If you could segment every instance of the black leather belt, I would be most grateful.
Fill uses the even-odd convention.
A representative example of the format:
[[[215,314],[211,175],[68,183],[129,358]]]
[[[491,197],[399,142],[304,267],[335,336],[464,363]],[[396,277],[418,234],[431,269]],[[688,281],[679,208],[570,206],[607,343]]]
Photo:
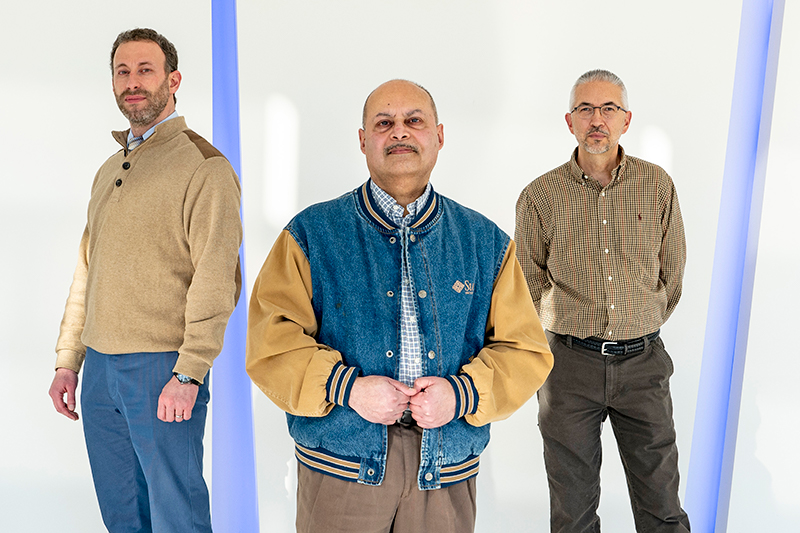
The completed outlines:
[[[413,418],[412,413],[409,409],[406,409],[400,419],[397,420],[396,423],[397,424],[407,428],[413,427],[417,426],[417,421]]]
[[[608,341],[594,337],[583,339],[567,335],[560,335],[564,338],[574,344],[593,351],[599,352],[604,355],[616,355],[635,354],[644,351],[645,347],[657,339],[660,334],[660,329],[655,332],[640,338],[618,341]]]

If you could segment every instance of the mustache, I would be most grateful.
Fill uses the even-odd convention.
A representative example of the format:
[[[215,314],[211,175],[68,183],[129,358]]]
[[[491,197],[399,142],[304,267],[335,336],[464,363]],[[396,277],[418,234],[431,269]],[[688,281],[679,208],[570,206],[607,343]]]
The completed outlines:
[[[414,153],[418,153],[419,149],[415,146],[403,143],[396,143],[384,149],[385,155],[389,155],[391,151],[397,148],[404,148],[412,150]]]
[[[587,133],[587,135],[590,135],[594,133],[600,133],[607,136],[609,135],[609,133],[601,127],[597,126],[599,127],[594,127],[590,129]]]
[[[130,90],[126,89],[126,90],[122,92],[119,96],[119,98],[123,98],[127,96],[144,96],[149,97],[152,93],[146,90],[142,89],[134,90]]]

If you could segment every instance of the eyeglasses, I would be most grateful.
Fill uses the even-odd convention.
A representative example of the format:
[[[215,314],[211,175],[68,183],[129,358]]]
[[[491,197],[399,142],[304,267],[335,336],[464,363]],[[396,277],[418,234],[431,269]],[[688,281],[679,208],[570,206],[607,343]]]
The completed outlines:
[[[621,111],[626,113],[629,111],[615,104],[605,104],[601,106],[579,105],[572,109],[571,114],[578,112],[577,113],[580,118],[587,119],[591,118],[595,113],[594,109],[599,109],[602,116],[606,119],[611,119],[615,117],[618,111]]]

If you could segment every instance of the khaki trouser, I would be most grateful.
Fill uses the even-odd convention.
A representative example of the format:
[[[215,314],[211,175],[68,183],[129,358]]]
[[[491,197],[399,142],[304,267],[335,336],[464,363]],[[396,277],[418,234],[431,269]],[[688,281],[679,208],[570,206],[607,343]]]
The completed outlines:
[[[388,428],[388,453],[385,477],[381,486],[371,486],[343,480],[314,471],[302,465],[298,464],[297,533],[469,533],[474,531],[476,511],[476,477],[438,490],[420,491],[417,484],[421,443],[421,429],[395,425]]]

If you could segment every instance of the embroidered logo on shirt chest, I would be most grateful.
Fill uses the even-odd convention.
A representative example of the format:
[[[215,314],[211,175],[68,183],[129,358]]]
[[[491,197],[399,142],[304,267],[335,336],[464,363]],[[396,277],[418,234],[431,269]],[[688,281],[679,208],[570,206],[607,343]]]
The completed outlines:
[[[458,293],[462,293],[462,291],[466,294],[470,295],[474,293],[474,282],[470,282],[468,279],[463,282],[459,281],[461,280],[456,280],[452,287],[454,291]]]

